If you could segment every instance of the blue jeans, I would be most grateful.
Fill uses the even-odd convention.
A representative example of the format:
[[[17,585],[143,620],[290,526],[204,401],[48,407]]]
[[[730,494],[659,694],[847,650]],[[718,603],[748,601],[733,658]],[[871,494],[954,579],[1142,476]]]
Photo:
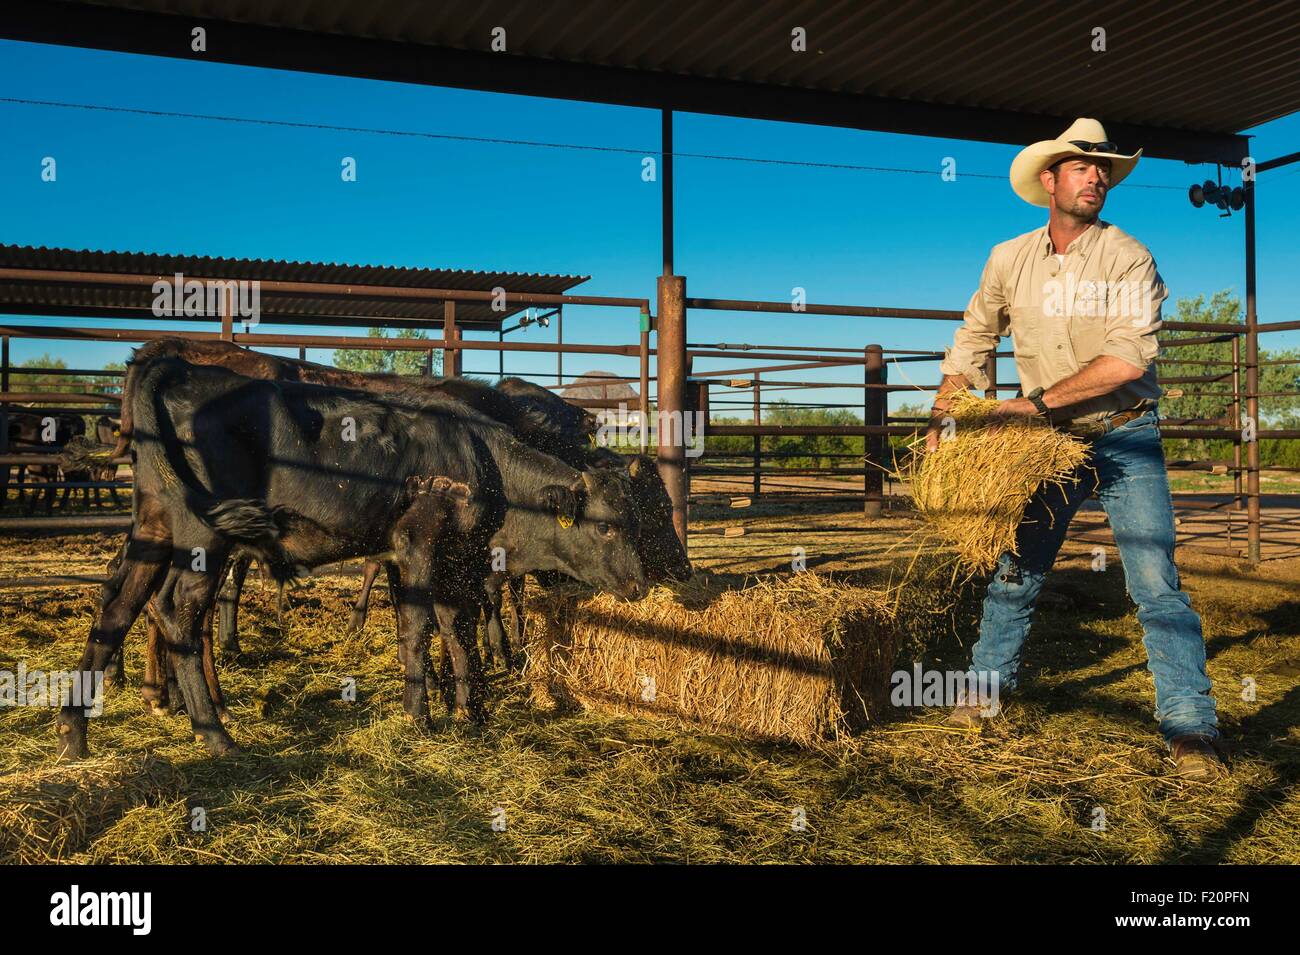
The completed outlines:
[[[972,669],[998,672],[1000,689],[1012,691],[1039,593],[1078,508],[1095,491],[1107,513],[1124,570],[1128,593],[1137,605],[1156,696],[1155,718],[1166,741],[1185,733],[1217,738],[1216,700],[1211,695],[1201,621],[1181,587],[1174,559],[1174,516],[1157,416],[1154,409],[1094,440],[1090,457],[1071,480],[1041,489],[1031,501],[1017,533],[1019,556],[1003,553],[984,601],[979,640],[973,648]]]

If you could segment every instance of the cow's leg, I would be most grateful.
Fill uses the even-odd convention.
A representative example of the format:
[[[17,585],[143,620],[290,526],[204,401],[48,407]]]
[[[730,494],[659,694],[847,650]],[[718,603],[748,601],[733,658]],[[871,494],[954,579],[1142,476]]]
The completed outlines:
[[[158,716],[164,715],[170,711],[169,706],[172,699],[169,692],[169,671],[166,655],[166,647],[160,624],[156,618],[156,605],[152,604],[147,608],[146,633],[145,672],[140,694],[149,713]]]
[[[168,658],[183,696],[195,738],[203,742],[211,755],[220,755],[234,751],[238,748],[223,727],[204,672],[203,657],[204,627],[221,581],[222,574],[194,571],[187,568],[173,568],[171,586],[163,585],[159,607],[168,647]],[[222,571],[226,565],[223,558],[212,562]],[[216,546],[210,546],[208,552],[210,561],[215,557]]]
[[[476,635],[477,623],[481,610],[480,599],[475,598],[458,604],[436,603],[435,609],[454,683],[450,704],[453,717],[459,719],[467,717],[478,724],[485,720],[484,684],[481,661],[478,651]]]
[[[106,685],[116,690],[126,689],[127,683],[124,664],[124,643],[119,645],[110,658],[105,667],[105,679]]]
[[[426,678],[428,645],[434,624],[431,609],[433,601],[431,575],[399,558],[396,570],[397,585],[392,594],[399,638],[399,656],[404,672],[403,708],[406,716],[422,729],[429,729],[431,725]]]
[[[507,671],[513,668],[510,643],[505,631],[501,616],[502,600],[501,585],[490,582],[485,594],[486,637],[487,661],[490,663],[494,655]]]
[[[242,554],[233,560],[230,575],[218,598],[219,640],[223,653],[235,656],[241,652],[238,631],[239,604],[248,571],[252,561],[251,557]]]
[[[525,616],[524,607],[525,577],[521,576],[508,578],[507,585],[512,610],[514,638],[513,647],[516,654],[522,652],[525,646]],[[509,659],[508,668],[516,669],[522,657],[513,655]]]
[[[228,718],[223,693],[220,686],[214,655],[214,628],[216,613],[216,607],[214,603],[208,610],[202,628],[202,660],[205,679],[210,697],[216,708],[219,719],[224,723]]]
[[[354,603],[346,633],[353,634],[361,632],[365,625],[371,591],[381,566],[380,562],[373,560],[369,560],[364,564],[362,587]]]
[[[170,546],[142,541],[130,541],[126,557],[101,590],[101,602],[91,629],[80,667],[84,680],[93,680],[95,672],[102,672],[113,653],[121,644],[126,633],[156,590],[166,573],[167,566],[159,551]],[[87,719],[83,707],[69,705],[62,708],[57,719],[57,730],[60,738],[59,753],[61,757],[82,758],[88,755],[87,738]]]

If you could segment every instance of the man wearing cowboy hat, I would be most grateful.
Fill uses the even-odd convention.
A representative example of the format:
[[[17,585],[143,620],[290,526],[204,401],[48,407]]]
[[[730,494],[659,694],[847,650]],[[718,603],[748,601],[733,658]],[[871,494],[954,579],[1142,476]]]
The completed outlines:
[[[984,600],[980,636],[972,652],[972,670],[998,674],[998,687],[1012,690],[1039,593],[1078,506],[1095,492],[1107,513],[1141,625],[1156,697],[1155,715],[1181,776],[1206,780],[1224,772],[1213,742],[1219,737],[1200,620],[1182,589],[1174,559],[1174,518],[1156,410],[1160,390],[1155,367],[1161,304],[1168,295],[1147,247],[1099,217],[1109,191],[1131,173],[1142,153],[1123,154],[1094,119],[1078,119],[1057,139],[1034,143],[1020,152],[1010,167],[1011,188],[1025,201],[1050,210],[1046,226],[995,246],[941,368],[943,376],[927,434],[927,449],[940,452],[946,393],[962,387],[986,389],[985,360],[1009,332],[1022,388],[1027,396],[1001,401],[997,415],[1038,415],[1090,442],[1089,460],[1070,482],[1040,490],[1030,502],[1017,535],[1017,554],[1003,554]],[[950,714],[949,723],[974,728],[991,711],[963,703]]]

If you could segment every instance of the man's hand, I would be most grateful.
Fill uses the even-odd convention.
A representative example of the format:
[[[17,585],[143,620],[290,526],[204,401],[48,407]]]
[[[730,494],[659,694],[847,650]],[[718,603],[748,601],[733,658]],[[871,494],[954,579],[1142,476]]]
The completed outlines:
[[[948,413],[951,399],[946,397],[952,392],[963,388],[969,389],[972,385],[964,375],[945,375],[941,382],[931,409],[931,418],[926,431],[926,449],[929,453],[938,449],[944,420]]]
[[[990,430],[996,430],[1004,425],[1011,419],[1017,417],[1041,417],[1034,403],[1024,397],[1001,400],[996,408],[992,409],[990,420],[987,426]]]
[[[938,449],[941,440],[942,420],[945,414],[936,414],[932,416],[926,431],[926,448],[927,452],[932,452]]]
[[[1039,412],[1034,404],[1027,398],[1020,398],[1003,399],[991,413],[996,418],[1002,418],[1012,416],[1038,416]]]

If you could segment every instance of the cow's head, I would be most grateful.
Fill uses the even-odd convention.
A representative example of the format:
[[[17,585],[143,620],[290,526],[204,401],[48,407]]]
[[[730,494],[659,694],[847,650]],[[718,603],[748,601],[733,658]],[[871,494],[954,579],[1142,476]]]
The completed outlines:
[[[652,459],[644,455],[636,455],[631,458],[627,465],[633,503],[637,513],[639,529],[637,547],[648,579],[651,583],[665,580],[686,580],[692,575],[692,568],[685,548],[678,537],[673,524],[671,499]]]
[[[559,569],[591,586],[632,599],[642,597],[648,588],[645,570],[637,549],[638,535],[637,513],[630,496],[628,480],[613,472],[587,470],[571,485],[550,484],[541,490],[542,504],[557,524],[551,537]]]

